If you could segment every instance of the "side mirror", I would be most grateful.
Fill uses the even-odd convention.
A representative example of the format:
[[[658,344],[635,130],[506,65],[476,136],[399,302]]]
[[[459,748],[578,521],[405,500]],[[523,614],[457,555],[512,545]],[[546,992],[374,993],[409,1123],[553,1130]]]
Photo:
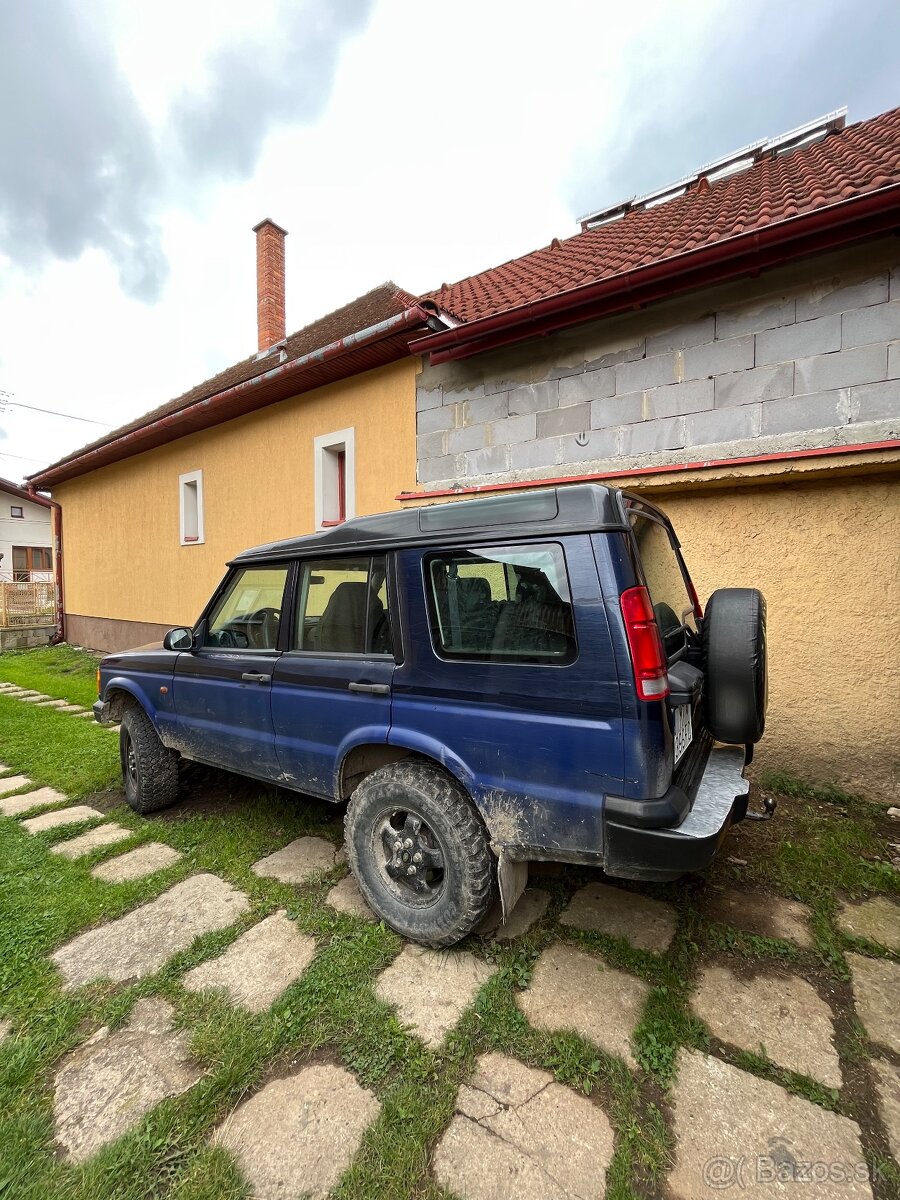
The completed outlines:
[[[181,627],[170,630],[167,632],[163,640],[163,646],[166,650],[173,651],[189,651],[193,649],[194,645],[194,637],[193,632],[189,629]]]

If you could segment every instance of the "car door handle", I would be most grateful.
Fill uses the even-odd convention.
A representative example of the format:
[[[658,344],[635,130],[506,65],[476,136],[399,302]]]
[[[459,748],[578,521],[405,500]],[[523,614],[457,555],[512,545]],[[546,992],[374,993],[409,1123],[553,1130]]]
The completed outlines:
[[[390,686],[386,684],[378,684],[355,682],[350,682],[347,687],[351,692],[362,693],[384,696],[390,695]]]
[[[253,682],[261,684],[269,683],[271,680],[271,675],[257,672],[246,672],[241,675],[242,681]]]

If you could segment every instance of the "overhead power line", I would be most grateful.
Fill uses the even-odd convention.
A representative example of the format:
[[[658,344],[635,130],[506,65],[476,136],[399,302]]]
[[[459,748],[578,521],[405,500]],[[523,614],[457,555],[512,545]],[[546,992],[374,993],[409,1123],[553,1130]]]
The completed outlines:
[[[82,422],[100,425],[107,428],[112,428],[112,424],[77,415],[50,410],[40,407],[30,405],[10,399],[6,394],[0,393],[0,408],[7,406],[13,406],[44,414]]]

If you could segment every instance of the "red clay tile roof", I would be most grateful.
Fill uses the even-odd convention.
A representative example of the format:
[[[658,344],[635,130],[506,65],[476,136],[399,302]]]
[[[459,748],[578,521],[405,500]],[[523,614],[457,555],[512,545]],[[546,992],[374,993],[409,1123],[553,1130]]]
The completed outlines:
[[[748,169],[651,208],[629,212],[623,218],[544,248],[429,293],[428,298],[463,322],[470,322],[584,285],[611,278],[755,230],[900,182],[900,107],[777,157],[767,156]]]

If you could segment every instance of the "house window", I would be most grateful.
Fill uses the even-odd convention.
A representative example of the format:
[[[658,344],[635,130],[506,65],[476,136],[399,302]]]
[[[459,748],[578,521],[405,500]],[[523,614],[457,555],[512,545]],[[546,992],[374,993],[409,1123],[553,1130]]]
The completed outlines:
[[[340,524],[356,515],[355,500],[355,432],[352,428],[314,438],[315,526],[319,530]]]
[[[203,481],[202,469],[183,474],[179,478],[180,504],[180,545],[192,545],[204,542]]]
[[[14,505],[10,507],[10,518],[24,519],[24,510],[22,506],[16,506]]]
[[[50,547],[22,547],[12,546],[13,581],[17,582],[33,582],[35,575],[48,574],[52,571],[52,553]]]

